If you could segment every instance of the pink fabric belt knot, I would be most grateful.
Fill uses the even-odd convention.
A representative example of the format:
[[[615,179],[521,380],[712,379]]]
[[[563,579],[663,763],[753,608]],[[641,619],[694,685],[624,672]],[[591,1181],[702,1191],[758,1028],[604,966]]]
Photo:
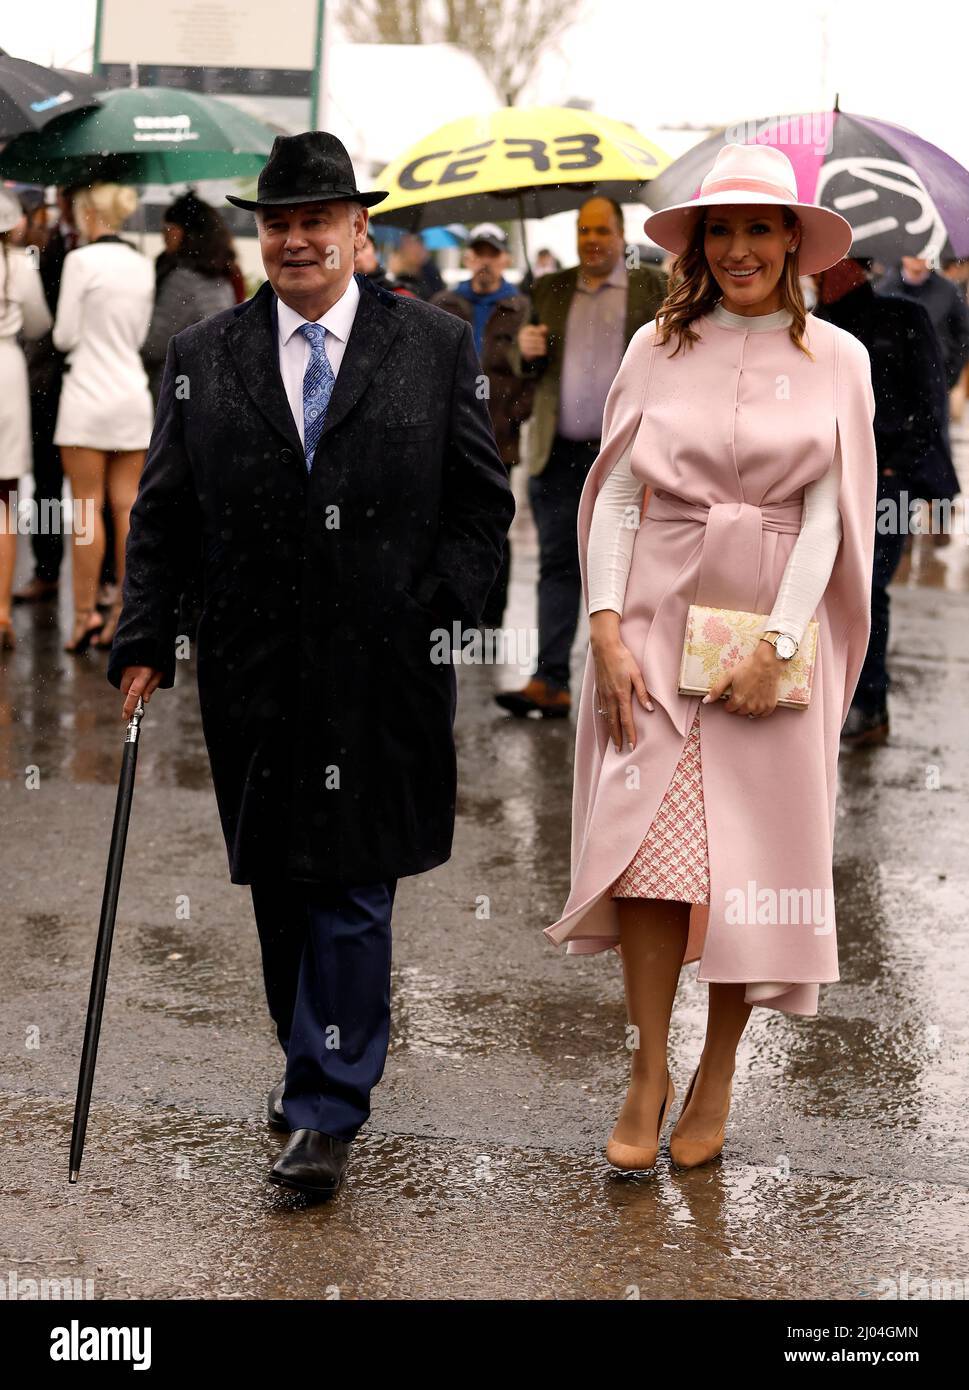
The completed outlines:
[[[689,603],[755,612],[760,581],[764,531],[799,533],[803,509],[803,494],[792,501],[762,506],[736,501],[707,504],[691,502],[665,490],[653,490],[648,501],[645,519],[664,522],[693,521],[703,526],[699,551],[693,552],[661,598],[652,619],[643,652],[643,671],[648,686],[683,735],[689,731],[700,697],[679,695],[677,691],[681,651]]]

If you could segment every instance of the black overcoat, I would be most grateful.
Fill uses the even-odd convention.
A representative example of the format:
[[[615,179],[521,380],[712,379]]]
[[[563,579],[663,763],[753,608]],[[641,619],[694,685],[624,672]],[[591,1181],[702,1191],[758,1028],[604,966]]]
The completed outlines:
[[[181,331],[170,342],[152,436],[130,521],[121,616],[109,658],[108,679],[118,689],[125,667],[146,664],[164,672],[162,688],[174,685],[179,598],[200,562],[203,599],[195,649],[201,714],[233,883],[279,874],[323,884],[359,885],[421,872],[446,861],[451,851],[456,789],[454,665],[432,660],[433,629],[479,622],[515,506],[496,445],[470,326],[443,310],[375,286],[358,273],[360,299],[310,473],[279,371],[274,293],[267,282],[249,301]]]

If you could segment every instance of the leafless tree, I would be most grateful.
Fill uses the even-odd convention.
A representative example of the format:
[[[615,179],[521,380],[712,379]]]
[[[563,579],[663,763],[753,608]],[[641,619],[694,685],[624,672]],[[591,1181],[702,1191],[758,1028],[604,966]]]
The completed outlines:
[[[338,15],[342,30],[351,41],[363,43],[413,44],[448,42],[473,54],[507,105],[515,105],[542,52],[557,41],[578,16],[582,0],[495,0],[341,0]]]

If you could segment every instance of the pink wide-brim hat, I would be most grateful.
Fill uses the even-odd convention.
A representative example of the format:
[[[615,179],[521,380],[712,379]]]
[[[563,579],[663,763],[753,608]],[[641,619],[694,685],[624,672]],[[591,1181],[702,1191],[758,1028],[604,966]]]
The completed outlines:
[[[645,234],[663,249],[678,255],[687,249],[702,208],[720,205],[760,204],[786,206],[796,213],[801,223],[798,270],[801,275],[816,274],[834,265],[847,255],[853,238],[852,228],[846,219],[829,209],[799,200],[793,164],[784,152],[772,146],[728,144],[721,148],[712,167],[701,183],[699,196],[687,202],[668,207],[653,213],[644,223]]]

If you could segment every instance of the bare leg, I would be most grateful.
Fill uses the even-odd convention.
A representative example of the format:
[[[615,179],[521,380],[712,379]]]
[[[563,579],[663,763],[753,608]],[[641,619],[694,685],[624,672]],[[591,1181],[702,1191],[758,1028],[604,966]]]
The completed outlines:
[[[83,525],[72,532],[72,559],[74,610],[74,625],[72,638],[68,648],[77,643],[86,629],[100,629],[102,622],[95,608],[105,540],[102,512],[105,486],[106,458],[104,451],[80,446],[62,446],[61,451],[64,471],[70,482],[74,509],[83,508]],[[93,540],[89,544],[84,532],[93,521]]]
[[[0,479],[0,624],[6,624],[11,618],[12,589],[16,558],[16,549],[17,541],[15,508],[7,503],[7,492],[4,482]]]
[[[751,1005],[744,1003],[745,983],[710,983],[707,1029],[698,1072],[688,1104],[678,1120],[674,1132],[679,1137],[698,1141],[711,1139],[723,1122],[729,1106],[730,1086],[736,1063],[736,1050],[751,1012]]]
[[[117,581],[120,590],[124,578],[125,548],[129,526],[129,517],[132,506],[136,498],[145,456],[145,450],[112,453],[107,459],[107,488],[115,532],[115,561]]]
[[[144,451],[115,451],[107,457],[107,488],[115,545],[115,572],[117,584],[117,595],[111,606],[95,644],[100,648],[110,648],[121,613],[126,541],[129,528],[130,511],[137,495],[138,485],[144,460]]]
[[[612,1136],[620,1143],[645,1147],[654,1144],[659,1113],[667,1090],[667,1052],[670,1018],[688,938],[690,903],[659,899],[617,899],[628,1022],[638,1029],[638,1047],[632,1051],[631,1083]]]

